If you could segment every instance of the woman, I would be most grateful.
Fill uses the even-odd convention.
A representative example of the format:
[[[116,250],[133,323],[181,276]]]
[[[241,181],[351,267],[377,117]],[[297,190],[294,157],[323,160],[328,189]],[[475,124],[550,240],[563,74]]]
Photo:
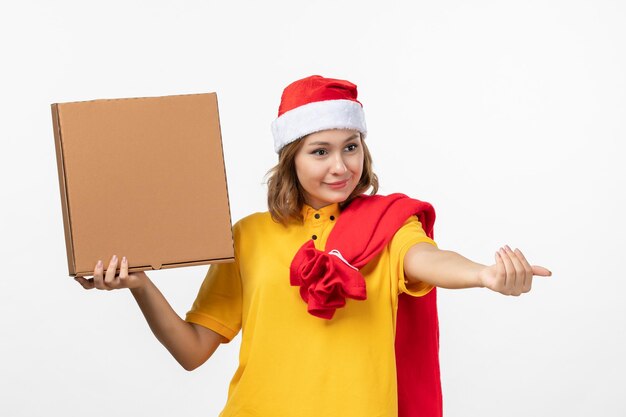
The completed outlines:
[[[378,185],[365,139],[367,132],[361,103],[357,101],[356,86],[348,81],[312,76],[291,83],[283,92],[277,119],[272,124],[275,148],[280,160],[269,177],[268,212],[252,214],[233,225],[236,262],[212,265],[185,320],[179,317],[144,272],[128,274],[128,259],[122,258],[119,275],[115,275],[119,260],[114,256],[104,274],[102,261],[97,262],[93,279],[76,278],[83,287],[105,289],[130,288],[156,337],[185,369],[192,370],[204,363],[222,343],[228,343],[243,328],[239,366],[230,384],[228,399],[221,416],[390,416],[411,414],[398,399],[398,378],[405,366],[396,362],[396,331],[399,300],[434,296],[434,287],[453,288],[485,287],[515,297],[530,290],[533,275],[551,275],[547,269],[529,264],[521,252],[505,246],[496,252],[494,265],[477,264],[454,252],[440,250],[432,239],[433,206],[401,195],[375,196]],[[411,387],[416,396],[439,384],[438,367],[426,385]],[[408,357],[414,363],[429,363],[428,347]],[[436,331],[436,310],[427,329],[431,337]],[[438,397],[428,415],[439,415]],[[373,196],[362,195],[370,189]]]

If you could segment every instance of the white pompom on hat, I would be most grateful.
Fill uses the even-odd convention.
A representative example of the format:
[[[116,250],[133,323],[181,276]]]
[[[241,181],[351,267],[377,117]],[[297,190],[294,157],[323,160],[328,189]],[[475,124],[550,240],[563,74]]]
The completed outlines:
[[[271,127],[274,139],[274,148],[277,153],[286,145],[311,133],[329,129],[352,129],[360,131],[365,139],[367,132],[362,104],[357,99],[357,86],[349,81],[322,77],[318,75],[313,75],[293,82],[285,88],[282,95],[277,118],[272,123]]]

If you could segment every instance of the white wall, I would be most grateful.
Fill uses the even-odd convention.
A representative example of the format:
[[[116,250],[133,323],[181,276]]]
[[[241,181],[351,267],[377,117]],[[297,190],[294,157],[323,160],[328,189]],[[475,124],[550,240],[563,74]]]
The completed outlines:
[[[53,415],[128,416],[217,415],[224,404],[229,380],[237,365],[239,340],[220,347],[212,359],[196,372],[183,371],[151,334],[129,292],[86,292],[68,276],[60,199],[49,103],[104,98],[151,96],[216,91],[218,95],[233,219],[265,209],[264,173],[275,163],[270,128],[285,84],[313,73],[356,82],[367,117],[370,145],[385,194],[398,191],[433,203],[437,211],[435,236],[441,248],[454,250],[480,263],[491,263],[495,249],[506,243],[522,249],[531,262],[553,270],[552,278],[536,278],[532,292],[516,299],[484,290],[440,291],[441,357],[446,416],[624,416],[626,407],[620,399],[625,383],[625,278],[622,258],[626,211],[624,153],[626,133],[626,5],[619,1],[498,1],[382,2],[206,1],[95,1],[9,1],[0,6],[0,91],[2,200],[0,218],[3,263],[0,284],[0,415],[13,417]],[[190,306],[207,266],[158,271],[149,274],[182,316]]]

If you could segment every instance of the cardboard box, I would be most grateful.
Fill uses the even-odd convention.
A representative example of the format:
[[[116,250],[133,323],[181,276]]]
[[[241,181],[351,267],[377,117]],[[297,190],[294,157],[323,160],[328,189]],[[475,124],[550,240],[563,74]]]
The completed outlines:
[[[216,93],[145,98],[111,99],[52,104],[52,112],[69,274],[73,276],[91,276],[97,260],[103,260],[105,271],[113,254],[128,257],[130,272],[234,261],[233,241]]]

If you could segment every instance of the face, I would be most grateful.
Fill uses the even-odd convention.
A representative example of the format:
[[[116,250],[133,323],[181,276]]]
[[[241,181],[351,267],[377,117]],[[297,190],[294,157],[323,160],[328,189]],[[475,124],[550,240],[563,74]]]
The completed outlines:
[[[298,180],[303,190],[306,204],[318,209],[327,205],[345,201],[356,187],[362,175],[364,158],[360,135],[359,131],[347,129],[333,129],[313,133],[305,137],[301,146],[295,157],[295,166]]]

